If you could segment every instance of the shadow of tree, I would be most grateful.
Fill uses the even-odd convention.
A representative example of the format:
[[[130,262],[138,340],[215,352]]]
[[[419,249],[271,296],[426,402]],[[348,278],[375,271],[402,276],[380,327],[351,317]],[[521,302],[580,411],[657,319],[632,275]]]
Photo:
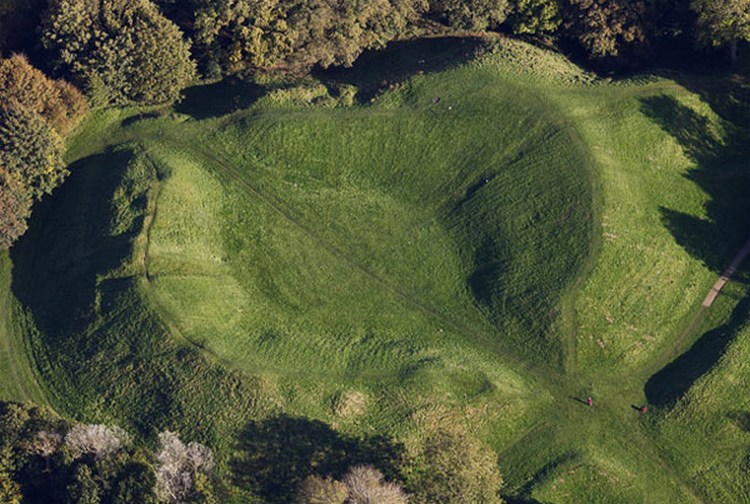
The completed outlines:
[[[174,107],[176,112],[187,114],[196,119],[204,119],[218,117],[249,107],[265,94],[265,88],[257,84],[234,78],[228,78],[216,83],[189,87],[183,91],[184,99]]]
[[[735,411],[728,415],[730,419],[734,421],[738,428],[745,432],[750,433],[750,412],[744,411]]]
[[[31,343],[43,381],[68,413],[92,415],[102,404],[122,422],[126,420],[141,433],[152,433],[157,426],[176,421],[174,368],[189,367],[192,378],[198,367],[186,357],[175,365],[171,354],[165,353],[164,330],[143,303],[135,287],[139,279],[119,269],[131,259],[135,238],[143,227],[147,200],[134,178],[127,177],[127,172],[137,160],[133,145],[124,145],[83,159],[70,166],[71,174],[65,184],[42,202],[32,215],[28,232],[10,252],[13,264],[12,291],[33,322]]]
[[[358,88],[356,98],[359,103],[366,103],[389,86],[406,80],[414,75],[441,71],[461,65],[474,58],[485,45],[484,41],[480,38],[454,37],[441,37],[391,42],[385,49],[365,51],[355,62],[352,67],[335,67],[327,69],[314,69],[313,76],[330,85],[350,84]]]
[[[750,85],[734,78],[696,79],[680,82],[700,97],[721,120],[721,132],[707,118],[667,95],[646,98],[642,100],[642,111],[677,140],[685,153],[696,165],[685,176],[696,184],[709,196],[705,208],[706,219],[668,208],[661,208],[663,222],[683,248],[717,274],[722,272],[750,236],[750,120]],[[750,312],[750,298],[745,298],[735,308],[728,323],[705,334],[686,352],[651,377],[646,384],[644,390],[649,402],[658,405],[670,405],[685,394],[698,378],[710,370],[721,357]],[[747,276],[740,272],[734,278],[746,282]]]
[[[341,477],[351,465],[369,464],[378,468],[390,479],[399,479],[398,468],[404,456],[404,447],[381,436],[355,438],[338,433],[321,421],[283,415],[247,425],[239,436],[236,453],[230,463],[234,474],[235,483],[242,488],[252,491],[270,503],[285,503],[292,502],[296,486],[309,475],[316,474],[326,476]]]
[[[650,378],[645,386],[645,392],[649,403],[659,406],[667,406],[672,404],[685,394],[695,382],[699,378],[709,371],[721,357],[735,336],[737,331],[745,324],[750,313],[750,298],[745,298],[735,309],[730,320],[720,327],[706,333],[687,351]]]
[[[726,99],[737,86],[728,83],[729,88],[719,87],[703,92],[702,97],[723,120],[724,134],[720,137],[708,119],[669,96],[664,95],[642,99],[642,111],[678,141],[686,155],[697,164],[685,175],[707,193],[709,200],[706,204],[706,219],[665,207],[661,208],[662,220],[680,245],[693,256],[703,261],[706,266],[717,273],[722,272],[750,235],[750,171],[748,161],[750,146],[747,124],[737,120],[744,117],[735,111],[725,110],[733,101]],[[744,87],[735,92],[744,94]]]
[[[28,232],[10,252],[14,266],[13,292],[22,304],[32,310],[36,323],[44,335],[54,341],[84,329],[91,321],[96,302],[97,277],[119,266],[130,252],[132,238],[142,225],[142,218],[135,222],[129,231],[114,235],[110,231],[112,213],[110,201],[132,156],[131,151],[123,149],[118,151],[88,157],[70,166],[71,174],[64,187],[42,202],[32,216]],[[96,170],[96,176],[89,176],[95,166],[107,166],[107,170]],[[145,208],[146,200],[141,200],[136,203]]]

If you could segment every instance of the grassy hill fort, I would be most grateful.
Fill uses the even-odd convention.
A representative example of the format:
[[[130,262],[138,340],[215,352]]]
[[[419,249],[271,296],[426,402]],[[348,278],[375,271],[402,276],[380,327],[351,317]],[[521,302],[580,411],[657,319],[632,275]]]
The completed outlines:
[[[186,88],[176,105],[95,106],[65,139],[66,181],[35,205],[25,233],[8,251],[0,251],[0,400],[0,449],[16,464],[0,471],[0,493],[10,502],[143,502],[372,503],[653,503],[750,502],[750,306],[745,256],[750,250],[750,89],[746,78],[722,71],[638,72],[616,77],[583,69],[553,50],[508,37],[471,35],[415,39],[364,53],[349,67],[332,67],[292,78],[216,79]],[[210,450],[211,462],[185,471],[192,491],[164,493],[166,431],[176,434],[189,455]],[[76,427],[99,425],[119,440],[105,451],[74,444]],[[147,496],[121,490],[139,478],[158,489]],[[384,493],[356,498],[358,474]],[[57,440],[46,453],[40,446],[40,425]],[[107,484],[105,471],[118,472]]]

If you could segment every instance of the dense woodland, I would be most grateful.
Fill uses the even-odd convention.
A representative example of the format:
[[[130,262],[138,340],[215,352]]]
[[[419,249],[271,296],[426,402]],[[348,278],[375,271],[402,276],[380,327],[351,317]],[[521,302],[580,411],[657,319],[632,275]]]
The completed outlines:
[[[68,173],[64,162],[65,142],[92,108],[134,105],[169,105],[180,100],[182,90],[193,84],[231,76],[250,80],[259,74],[305,75],[315,68],[351,65],[364,50],[380,48],[395,40],[428,36],[492,32],[524,37],[586,59],[593,67],[608,71],[666,64],[665,55],[702,61],[718,58],[731,67],[750,38],[750,0],[437,0],[0,0],[0,249],[8,249],[25,231],[34,204],[61,184]],[[223,486],[212,474],[213,459],[209,448],[180,440],[176,433],[162,432],[153,451],[138,447],[128,434],[110,426],[74,424],[46,410],[7,403],[0,405],[0,502],[50,502],[49,495],[64,503],[179,502],[222,502]],[[341,469],[338,479],[313,475],[297,484],[297,498],[300,503],[396,503],[411,502],[497,502],[502,479],[490,453],[459,430],[434,432],[411,458],[397,461],[392,475],[365,464]]]

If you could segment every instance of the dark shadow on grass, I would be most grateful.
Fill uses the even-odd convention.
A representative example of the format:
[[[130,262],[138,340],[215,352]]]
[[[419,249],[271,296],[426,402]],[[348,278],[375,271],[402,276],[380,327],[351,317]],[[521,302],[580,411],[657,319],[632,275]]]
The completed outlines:
[[[27,233],[11,251],[13,266],[12,290],[38,331],[33,330],[30,343],[40,357],[38,368],[48,386],[63,398],[68,413],[82,414],[99,408],[117,412],[118,420],[133,425],[138,433],[150,434],[159,425],[177,421],[178,412],[173,408],[175,388],[172,378],[175,366],[165,371],[173,363],[154,350],[164,347],[164,329],[144,305],[136,286],[139,279],[126,273],[114,273],[132,258],[134,238],[142,231],[147,201],[142,192],[153,174],[145,164],[131,165],[137,159],[131,146],[121,146],[100,155],[91,156],[75,163],[70,168],[71,174],[65,183],[35,209]],[[192,373],[197,367],[185,363]]]
[[[63,187],[42,202],[32,215],[28,232],[12,250],[13,270],[13,292],[24,306],[31,309],[36,323],[45,336],[53,340],[84,330],[93,318],[96,302],[97,277],[119,266],[130,252],[132,239],[141,227],[142,221],[134,222],[130,230],[113,236],[110,232],[111,213],[110,200],[132,156],[128,149],[101,155],[95,155],[70,165],[71,175]],[[97,166],[106,166],[107,170],[97,170],[97,177],[91,177],[87,172]]]
[[[735,309],[729,321],[720,327],[705,334],[686,352],[650,378],[645,386],[645,391],[648,402],[658,406],[667,406],[673,404],[688,391],[695,381],[711,369],[721,357],[739,329],[745,324],[750,314],[750,298],[745,298]]]
[[[549,478],[561,468],[569,464],[579,456],[575,453],[569,452],[561,455],[550,461],[533,474],[529,480],[512,496],[502,496],[507,503],[526,504],[539,504],[537,500],[530,498],[534,488]]]
[[[710,79],[701,78],[685,79],[680,83],[699,95],[720,119],[722,132],[718,131],[708,118],[667,95],[646,98],[642,100],[642,111],[677,140],[684,152],[696,165],[685,175],[706,193],[705,216],[700,218],[672,208],[662,207],[661,214],[664,224],[683,248],[717,274],[722,273],[750,236],[750,85],[731,77]],[[738,304],[727,324],[705,334],[686,352],[650,378],[644,388],[649,402],[662,406],[672,404],[685,394],[697,379],[710,370],[721,357],[750,312],[750,302],[747,298]],[[747,281],[747,276],[743,270],[734,275],[734,281]]]
[[[745,432],[750,433],[750,412],[746,411],[735,411],[728,415],[730,419],[734,421],[738,428]]]
[[[588,402],[585,400],[579,397],[575,396],[570,396],[570,399],[582,404],[588,407]]]
[[[682,104],[672,97],[664,95],[642,99],[642,110],[678,141],[684,152],[697,165],[685,175],[708,195],[709,199],[705,206],[706,217],[700,218],[678,210],[662,207],[661,214],[664,225],[670,230],[678,244],[716,273],[722,272],[750,235],[750,135],[744,122],[734,122],[735,119],[743,118],[744,114],[731,113],[722,109],[727,106],[727,99],[724,93],[729,94],[737,87],[727,83],[727,87],[704,92],[703,97],[724,120],[725,135],[723,139],[718,138],[708,119]],[[750,115],[750,104],[745,108]]]
[[[162,116],[162,112],[150,112],[146,113],[140,113],[126,118],[122,120],[121,124],[123,127],[127,127],[136,123],[140,121],[150,119],[154,119],[158,118]]]
[[[254,83],[234,78],[228,78],[217,83],[196,86],[188,88],[183,91],[184,99],[174,107],[176,112],[187,114],[196,119],[204,119],[218,117],[249,107],[259,99],[265,93],[265,88]]]
[[[288,503],[293,501],[294,492],[298,484],[308,476],[314,474],[339,478],[353,465],[370,464],[382,471],[388,479],[399,479],[397,468],[404,454],[403,446],[396,444],[381,436],[354,438],[338,433],[321,421],[287,416],[281,416],[262,421],[249,423],[239,436],[235,456],[230,462],[236,484],[255,493],[270,503]]]
[[[392,42],[385,49],[365,51],[350,68],[340,67],[325,69],[316,68],[312,75],[325,83],[335,94],[338,86],[346,84],[356,86],[358,90],[356,100],[360,103],[367,103],[378,94],[393,85],[400,83],[417,74],[437,72],[461,65],[472,59],[484,49],[486,43],[480,38],[456,37],[444,37]]]
[[[492,237],[485,237],[480,245],[474,253],[474,270],[468,279],[468,286],[473,296],[479,304],[485,306],[490,309],[494,308],[493,303],[495,299],[502,296],[501,287],[502,286],[501,279],[505,265],[502,261],[502,249]]]

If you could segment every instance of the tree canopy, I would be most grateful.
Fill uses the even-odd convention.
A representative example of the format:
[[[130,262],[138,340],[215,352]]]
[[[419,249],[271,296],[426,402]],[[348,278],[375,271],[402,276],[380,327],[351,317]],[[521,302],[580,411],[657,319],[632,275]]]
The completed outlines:
[[[52,0],[42,26],[42,44],[55,55],[58,70],[67,72],[86,89],[96,105],[139,103],[150,104],[175,102],[179,97],[180,91],[195,78],[195,69],[189,53],[189,45],[176,25],[164,17],[150,0],[104,0],[97,2],[82,0]]]
[[[728,45],[730,49],[730,56],[732,60],[736,60],[737,41],[741,40],[750,41],[750,0],[693,0],[691,7],[697,15],[697,23],[698,27],[697,36],[698,41],[705,46],[721,46]]]
[[[0,166],[0,250],[10,247],[14,241],[26,231],[27,227],[26,221],[30,214],[31,208],[32,200],[28,195],[18,184],[14,184],[7,174],[3,172],[3,168]]]
[[[483,504],[503,504],[498,494],[504,482],[497,465],[495,454],[470,435],[461,424],[439,426],[431,430],[418,446],[412,448],[413,466],[422,468],[410,475],[407,488],[413,493],[411,502],[418,504],[453,503],[460,502]]]
[[[9,58],[0,60],[0,103],[13,103],[20,107],[42,115],[59,134],[65,135],[80,121],[87,109],[87,104],[82,94],[73,86],[62,80],[52,80],[46,77],[42,72],[31,65],[25,56],[17,54]]]
[[[499,26],[506,19],[509,7],[508,0],[430,0],[430,11],[445,19],[448,25],[455,28],[467,30],[482,30]]]
[[[593,59],[598,59],[618,56],[625,47],[634,46],[647,42],[646,13],[646,3],[642,0],[623,1],[619,0],[566,0],[567,4],[564,9],[567,30],[570,36],[577,40]]]
[[[15,55],[6,59],[0,59],[0,211],[0,249],[8,248],[25,230],[33,199],[40,199],[43,195],[51,192],[63,179],[67,173],[62,160],[63,138],[82,118],[87,108],[85,99],[75,88],[66,82],[50,80],[40,71],[29,64],[24,56]]]
[[[7,177],[20,186],[25,186],[31,196],[38,199],[44,194],[50,192],[62,179],[66,173],[62,158],[62,139],[40,114],[14,103],[0,108],[0,163],[7,171]]]
[[[513,32],[517,34],[524,34],[539,35],[550,34],[556,31],[559,27],[561,23],[561,19],[560,6],[557,0],[515,0],[512,4],[511,14],[509,20]]]
[[[284,67],[307,68],[314,66],[350,65],[364,49],[379,47],[405,31],[409,22],[415,20],[425,7],[422,0],[358,0],[342,2],[331,0],[196,0],[194,30],[196,49],[205,66],[212,69],[210,73],[234,73],[249,67],[262,68]]]

